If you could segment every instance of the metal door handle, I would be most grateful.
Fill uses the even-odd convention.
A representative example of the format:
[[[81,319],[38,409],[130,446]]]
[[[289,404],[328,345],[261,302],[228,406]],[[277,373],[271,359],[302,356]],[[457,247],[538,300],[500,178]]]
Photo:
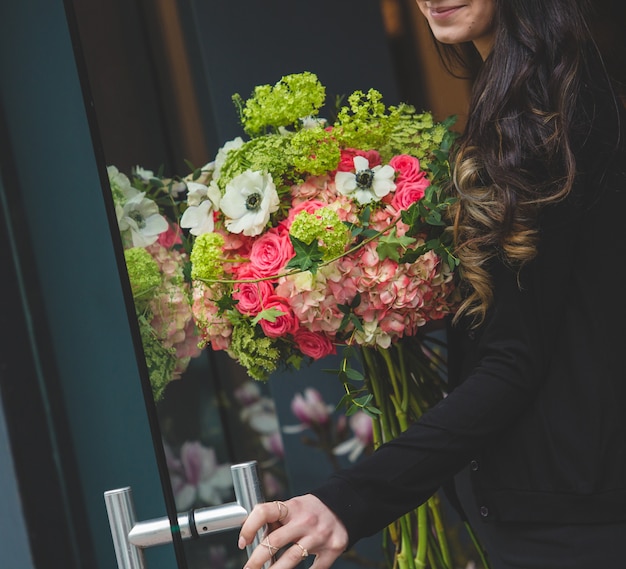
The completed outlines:
[[[117,560],[118,569],[146,569],[143,549],[173,541],[169,518],[165,517],[137,523],[131,488],[126,487],[105,492],[104,496]],[[264,501],[259,481],[256,460],[245,463],[232,465],[231,470],[236,501],[228,504],[197,509],[177,516],[179,530],[182,539],[196,538],[204,535],[237,528],[241,526],[246,517],[255,505]],[[248,556],[263,538],[265,529],[262,528],[247,549]]]

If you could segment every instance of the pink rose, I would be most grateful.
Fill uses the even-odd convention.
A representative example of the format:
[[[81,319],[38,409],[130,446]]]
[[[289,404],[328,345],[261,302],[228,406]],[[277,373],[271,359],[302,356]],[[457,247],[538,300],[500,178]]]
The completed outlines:
[[[338,171],[350,172],[354,170],[354,163],[353,161],[355,156],[360,156],[364,157],[368,160],[370,169],[381,164],[381,159],[378,151],[374,150],[365,151],[351,148],[341,149],[341,155],[339,164],[337,168]]]
[[[180,227],[177,225],[170,224],[168,230],[158,235],[157,241],[160,245],[168,249],[169,249],[175,245],[179,245],[183,243],[181,237],[182,233]]]
[[[398,179],[414,179],[425,174],[421,169],[420,164],[418,159],[412,156],[403,154],[394,156],[389,162],[389,165],[393,167],[398,173]]]
[[[391,203],[396,210],[406,209],[415,202],[423,198],[426,188],[431,184],[424,171],[420,169],[419,159],[408,155],[400,155],[392,158],[389,163],[398,173],[395,192]]]
[[[299,326],[299,321],[298,321],[289,305],[289,301],[286,298],[274,295],[270,297],[264,307],[265,310],[273,308],[282,312],[282,315],[276,317],[273,323],[265,319],[261,319],[259,323],[265,335],[271,338],[276,338],[295,334]]]
[[[248,316],[254,316],[263,310],[268,300],[274,293],[274,285],[269,281],[261,280],[256,282],[238,282],[234,284],[232,295],[233,299],[237,300],[236,309],[241,313]],[[247,267],[248,270],[239,272],[237,276],[242,281],[255,279],[261,276],[250,267]]]
[[[408,209],[412,204],[422,199],[426,188],[430,185],[430,181],[425,176],[419,181],[411,181],[401,182],[396,184],[396,190],[392,202],[392,206],[398,210]]]
[[[297,331],[294,337],[296,343],[300,351],[305,355],[317,360],[331,354],[336,354],[336,348],[326,335],[314,332],[302,328]]]
[[[255,240],[251,247],[249,259],[252,267],[260,276],[271,276],[279,274],[286,264],[295,254],[293,247],[289,238],[289,234],[287,230],[283,228],[272,228]]]

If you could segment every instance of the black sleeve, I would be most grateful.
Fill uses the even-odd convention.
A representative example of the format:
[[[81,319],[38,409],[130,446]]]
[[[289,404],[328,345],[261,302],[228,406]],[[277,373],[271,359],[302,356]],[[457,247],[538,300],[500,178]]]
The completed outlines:
[[[513,424],[534,398],[543,381],[550,358],[550,347],[557,333],[568,294],[568,281],[573,267],[581,225],[582,205],[578,187],[570,199],[552,208],[544,216],[539,255],[525,273],[521,282],[515,272],[500,264],[494,268],[494,304],[471,346],[474,363],[463,382],[398,438],[383,445],[372,455],[351,468],[339,472],[312,492],[335,512],[347,528],[351,543],[376,532],[425,501],[447,480],[456,474],[491,439]]]

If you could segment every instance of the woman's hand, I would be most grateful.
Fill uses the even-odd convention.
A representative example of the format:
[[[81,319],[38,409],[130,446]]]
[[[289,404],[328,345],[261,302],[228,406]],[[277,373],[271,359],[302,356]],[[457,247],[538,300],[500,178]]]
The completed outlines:
[[[315,569],[328,569],[345,550],[348,544],[348,534],[342,523],[328,507],[315,496],[309,494],[293,498],[285,502],[270,502],[256,505],[242,526],[238,543],[240,550],[252,542],[257,532],[265,525],[270,529],[258,547],[252,552],[245,569],[259,569],[280,550],[282,550],[272,569],[292,569],[310,555],[314,555],[315,559],[311,567]]]

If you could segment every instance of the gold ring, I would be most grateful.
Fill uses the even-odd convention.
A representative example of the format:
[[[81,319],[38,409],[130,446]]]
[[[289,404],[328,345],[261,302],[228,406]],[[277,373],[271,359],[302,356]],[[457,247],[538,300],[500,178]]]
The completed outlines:
[[[282,502],[280,501],[276,501],[273,503],[275,503],[278,509],[278,517],[277,521],[280,522],[285,519],[285,518],[288,514],[288,509],[286,505]]]
[[[267,548],[271,559],[272,558],[273,558],[275,553],[278,552],[279,548],[272,545],[270,544],[269,536],[265,538],[265,542],[262,541],[261,544]]]
[[[309,553],[307,549],[302,546],[297,542],[294,544],[297,546],[301,549],[301,558],[303,559],[308,557],[309,555]]]

